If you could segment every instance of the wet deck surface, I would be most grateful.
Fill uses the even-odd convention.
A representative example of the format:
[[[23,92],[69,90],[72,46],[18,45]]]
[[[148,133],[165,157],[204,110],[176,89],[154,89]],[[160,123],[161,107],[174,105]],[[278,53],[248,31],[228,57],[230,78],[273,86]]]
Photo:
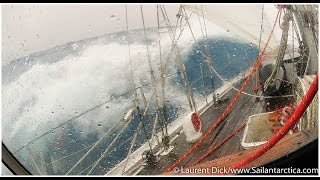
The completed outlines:
[[[292,101],[292,98],[279,98],[272,101],[278,101],[270,104],[271,108],[264,108],[265,101],[255,101],[255,97],[242,94],[238,101],[227,116],[213,132],[209,136],[206,141],[181,163],[177,166],[179,167],[192,165],[195,161],[203,155],[207,150],[223,140],[226,137],[232,133],[243,124],[248,121],[249,116],[260,113],[272,110],[279,107],[273,105],[274,103],[282,107]],[[193,143],[186,142],[186,135],[183,133],[170,144],[175,146],[174,148],[168,155],[162,156],[155,166],[145,166],[143,170],[139,172],[139,175],[152,175],[161,174],[186,152],[192,147]],[[234,90],[229,90],[221,99],[228,97],[224,102],[218,105],[209,107],[201,116],[202,126],[202,132],[203,134],[212,126],[235,96],[237,92]],[[240,142],[243,134],[244,128],[225,143],[218,149],[206,158],[203,162],[235,153],[243,150]],[[252,83],[249,83],[245,91],[251,94],[255,94],[252,91]],[[238,88],[241,85],[237,85]]]

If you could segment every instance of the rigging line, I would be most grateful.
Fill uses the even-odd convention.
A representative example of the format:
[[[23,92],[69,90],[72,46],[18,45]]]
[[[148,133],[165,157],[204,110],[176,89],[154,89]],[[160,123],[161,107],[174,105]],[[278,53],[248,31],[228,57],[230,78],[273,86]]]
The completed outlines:
[[[293,20],[295,21],[291,21],[293,22],[293,26],[295,31],[295,33],[297,37],[298,42],[301,47],[302,43],[298,30],[296,23],[296,20]],[[295,19],[296,19],[295,15],[294,18]]]
[[[264,12],[264,3],[262,6],[261,22],[260,30],[259,43],[258,50],[259,48],[259,54],[261,51],[261,44],[262,34],[263,28]],[[259,90],[259,67],[256,72],[256,83],[254,84],[254,88],[253,88],[255,93],[257,94]]]
[[[176,26],[174,33],[173,32],[170,21],[169,19],[165,8],[164,5],[160,6],[163,18],[167,21],[169,28],[169,32],[170,38],[172,42],[173,46],[172,47],[169,55],[166,61],[164,66],[164,70],[163,71],[165,72],[167,68],[167,65],[171,56],[172,55],[174,50],[175,50],[175,54],[180,51],[177,49],[174,49],[179,46],[177,45],[178,41],[182,35],[184,28],[182,30],[180,26],[180,33],[177,38],[178,39],[175,39],[176,31],[178,25],[179,19],[178,17],[176,23],[175,28]],[[188,18],[189,18],[193,15],[191,13]],[[181,10],[181,6],[178,13],[183,10]],[[186,22],[185,22],[184,26],[188,23]],[[190,105],[190,101],[188,97],[188,99]],[[181,24],[180,25],[181,27]]]
[[[156,127],[158,123],[159,118],[157,113],[155,119],[156,120],[154,120],[152,132],[151,137],[151,144],[154,137],[156,137],[157,143],[160,144],[159,138],[156,132]]]
[[[207,98],[205,85],[204,78],[203,70],[203,66],[204,65],[200,64],[200,72],[202,81],[203,93],[204,99],[205,97],[206,104],[208,104],[208,102]]]
[[[36,168],[40,176],[41,175],[43,174],[40,170],[36,162],[35,163],[35,159],[31,150],[29,146],[29,145],[26,147],[28,151],[30,156],[31,156],[32,161]]]
[[[294,18],[294,16],[291,23],[292,27],[291,25],[292,33],[292,56],[291,56],[289,51],[287,47],[287,49],[292,61],[293,66],[292,71],[293,75],[294,75],[293,79],[292,90],[292,94],[294,94],[295,90],[296,81],[296,77],[297,75],[295,71],[294,53],[294,20],[295,22]],[[294,100],[296,100],[296,98],[297,97],[293,96]]]
[[[106,138],[113,129],[114,131],[114,129],[119,123],[120,122],[122,121],[120,120],[112,126],[97,142],[77,161],[78,162],[71,167],[71,169],[65,174],[67,175],[73,171],[77,166],[77,165],[81,163],[98,144],[100,144],[101,141],[105,139],[105,136]],[[128,125],[123,126],[125,127]],[[130,122],[126,123],[129,124],[129,123]],[[119,134],[121,134],[120,132]]]
[[[95,163],[93,163],[94,165],[90,170],[88,173],[89,175],[98,164],[105,155],[109,150],[115,143],[122,134],[123,132],[127,127],[130,123],[132,119],[129,119],[129,120],[123,127],[119,132],[117,135],[109,145],[107,148],[100,157]],[[69,172],[66,174],[68,175],[70,171],[69,169]],[[83,159],[83,158],[84,157],[80,158]]]
[[[160,29],[159,9],[159,5],[157,5],[157,19],[158,31],[158,35],[159,53],[160,67],[160,71],[161,89],[161,97],[160,101],[162,104],[162,109],[164,105],[165,95],[165,90],[164,92],[165,85],[165,81],[163,72],[162,68],[163,69],[161,48]],[[167,134],[167,123],[168,125],[167,119],[165,116],[163,119],[163,114],[161,114],[160,109],[157,110],[158,116],[159,120],[160,119],[162,126],[164,125],[165,131],[166,136]],[[152,138],[154,135],[154,134],[152,134]],[[155,133],[156,137],[159,138],[158,137]],[[156,140],[160,141],[158,139]],[[154,130],[153,132],[155,132]]]
[[[142,21],[144,32],[145,42],[146,44],[147,54],[149,65],[151,77],[152,85],[154,90],[156,102],[157,109],[157,113],[160,115],[161,115],[159,111],[160,111],[160,107],[159,98],[157,94],[156,84],[156,80],[153,69],[152,67],[150,54],[148,45],[147,41],[147,37],[145,24],[143,10],[142,5],[140,5],[140,8]],[[143,122],[143,127],[145,131],[145,126]],[[148,141],[147,133],[146,136],[146,137]],[[151,147],[150,145],[150,149],[151,151]]]
[[[175,30],[172,30],[171,24],[169,19],[165,8],[164,5],[160,6],[160,7],[162,14],[163,18],[165,19],[168,24],[169,30],[169,34],[172,46],[171,50],[170,51],[169,55],[166,60],[163,69],[164,74],[165,74],[167,67],[167,65],[172,54],[173,55],[174,50],[177,45],[178,41],[180,38],[184,29],[180,29],[179,33],[180,32],[176,40],[176,36],[179,18],[177,18],[175,28]],[[179,7],[179,11],[178,14],[181,11]]]
[[[147,41],[146,29],[145,24],[143,12],[142,5],[140,5],[140,7],[142,22],[144,31],[144,35],[146,46],[147,52],[148,62],[150,70],[152,84],[155,90],[156,90],[155,80],[156,82],[156,80],[152,66],[151,61],[150,53],[149,48]],[[158,98],[156,93],[155,91],[156,97],[157,105],[159,105],[158,100]]]
[[[53,161],[51,161],[51,162],[46,164],[47,166],[54,163],[64,159],[78,153],[93,146],[95,143],[95,142],[91,144],[90,145],[83,148],[79,150],[68,155],[62,157]]]
[[[209,50],[209,46],[207,42],[208,37],[206,25],[205,20],[203,8],[202,4],[201,3],[202,18],[203,18],[205,33],[206,34],[205,41],[207,53],[207,58],[208,58],[212,59],[212,55],[210,51]],[[213,77],[211,77],[212,83],[212,88],[213,94],[212,92],[213,98],[213,100],[212,100],[215,106],[216,96],[216,94],[214,92],[214,84]],[[210,61],[209,60],[209,59],[207,59],[208,61],[207,62],[208,66],[213,66],[212,63],[214,62]],[[212,71],[211,74],[212,75],[213,75]],[[204,58],[206,57],[204,56],[203,56]]]
[[[38,140],[44,136],[61,127],[69,122],[82,116],[83,115],[96,109],[107,103],[112,101],[113,100],[108,100],[95,106],[81,113],[76,116],[72,117],[68,120],[66,122],[62,123],[48,131],[38,137],[26,144],[22,146],[17,150],[12,154],[15,154],[21,150],[28,145],[29,145],[35,141]],[[126,95],[129,92],[131,91],[129,91],[117,97],[119,97]]]
[[[202,51],[200,51],[200,53],[203,57],[204,58],[206,59],[206,63],[207,62],[209,67],[212,66],[212,62],[208,59],[210,58],[210,59],[212,58],[209,52],[208,46],[206,44],[207,50],[207,55],[206,57]],[[188,25],[190,31],[195,42],[197,47],[199,48],[199,46],[197,42],[197,40],[196,40],[194,35],[190,24],[188,19],[186,19],[186,21]],[[213,95],[213,100],[214,102],[216,98],[214,92]],[[185,15],[187,15],[184,7],[181,5],[184,11]],[[207,30],[206,32],[206,37],[207,35]],[[207,37],[205,40],[206,42]],[[212,71],[211,74],[213,75]],[[211,88],[214,89],[214,87]],[[203,16],[204,18],[204,13]]]
[[[144,120],[142,115],[141,117],[140,109],[138,105],[138,100],[137,93],[135,90],[135,94],[134,103],[138,112],[140,118],[141,119],[139,120],[143,122],[144,131],[147,139],[148,140],[148,139],[146,132],[146,130],[144,124]],[[130,60],[131,72],[132,77],[133,87],[135,87],[134,78],[134,76],[132,68],[132,62],[131,58],[129,42],[128,41],[129,56]],[[126,18],[127,32],[128,34],[128,20],[127,9],[127,5],[125,6],[126,14]],[[151,70],[151,75],[153,75],[153,71],[150,63],[150,59],[149,58],[149,63]],[[143,96],[145,102],[145,98],[141,88],[140,89],[140,90]],[[147,44],[148,57],[149,57],[149,53],[148,46]],[[145,26],[144,29],[145,36],[146,38]],[[156,100],[157,100],[157,95],[155,96]],[[148,141],[149,145],[150,145],[149,141]],[[141,8],[143,7],[141,6],[140,6]],[[150,148],[151,150],[151,145]],[[154,76],[152,77],[154,78]],[[152,79],[154,80],[156,79]]]
[[[178,49],[178,46],[176,46],[176,50],[178,50],[175,52],[178,52],[178,58],[180,62],[179,62],[181,66],[182,70],[182,73],[184,77],[184,80],[187,91],[188,89],[187,94],[187,96],[189,96],[193,106],[195,112],[197,112],[197,108],[196,101],[195,102],[193,91],[189,83],[188,77],[187,77],[185,64],[183,63],[180,52]],[[190,29],[190,25],[188,20],[188,16],[185,11],[183,6],[181,4],[180,6],[183,11],[184,9],[185,15],[185,19]],[[191,33],[194,39],[194,36],[192,32]],[[193,110],[191,107],[191,111]],[[181,21],[182,23],[182,18]]]
[[[80,152],[93,146],[96,142],[95,142],[91,144],[90,145],[85,147],[85,148],[82,149],[77,151],[65,156],[55,160],[51,162],[46,164],[46,165],[50,165],[51,164],[59,161],[69,157]],[[128,139],[118,146],[118,148],[122,147],[125,143],[132,139],[132,137],[128,138]]]
[[[262,35],[263,28],[264,14],[264,5],[263,3],[262,8],[261,22],[260,31],[259,44],[258,48],[260,52],[261,43]]]
[[[92,163],[91,165],[87,167],[79,173],[76,175],[79,175],[86,171],[88,169],[92,166],[94,165]]]
[[[89,175],[98,164],[106,154],[109,150],[114,144],[118,138],[119,138],[122,133],[130,123],[133,118],[131,118],[127,123],[120,131],[116,137],[114,139],[109,145],[106,150],[105,150],[101,156],[97,161],[93,163],[94,165],[90,170],[88,173]],[[143,117],[144,115],[145,117],[145,115],[147,112],[149,105],[149,101],[144,111]],[[151,98],[154,94],[154,92],[152,92],[152,95]]]
[[[253,68],[249,74],[245,81],[242,85],[240,90],[236,95],[232,101],[218,119],[198,141],[182,156],[173,164],[168,168],[164,171],[167,172],[169,172],[173,170],[176,166],[184,160],[202,144],[216,128],[225,118],[230,111],[231,109],[238,100],[240,97],[241,93],[245,88],[249,82],[253,75],[254,70],[260,65],[263,59],[262,60],[262,55],[264,54],[266,49],[268,45],[274,30],[277,20],[279,16],[280,9],[279,8],[274,24],[267,41],[265,46],[260,56],[257,60],[253,65]]]
[[[131,53],[129,41],[127,41],[128,51],[130,66],[130,71],[133,85],[135,100],[134,98],[134,103],[137,107],[138,102],[138,98],[137,93],[135,87],[135,83],[133,70],[133,66],[132,62]],[[129,30],[128,23],[128,17],[127,8],[127,4],[125,4],[125,9],[126,19],[126,23],[127,37],[128,35]]]
[[[207,31],[205,20],[203,8],[201,3],[201,5],[202,17],[204,25],[205,33],[205,41],[207,53],[208,57],[210,54],[209,47],[207,41],[208,36]]]
[[[188,19],[186,11],[183,5],[181,3],[180,7],[181,6],[184,12],[186,18],[185,19],[187,23],[190,30],[192,36],[195,42],[196,44],[197,42],[194,35],[192,29],[191,31],[191,26]]]
[[[138,135],[141,130],[142,125],[142,121],[140,121],[139,126],[137,128],[133,138],[131,142],[130,148],[129,149],[128,154],[126,158],[124,166],[121,174],[124,175],[125,170],[128,162],[129,158],[131,155],[132,150],[135,143]]]
[[[172,49],[175,50],[175,53],[178,57],[179,62],[181,67],[180,68],[182,72],[182,77],[184,81],[184,87],[185,91],[191,111],[193,111],[193,108],[196,109],[196,107],[192,91],[189,85],[187,77],[185,70],[186,72],[186,70],[179,51],[177,43],[176,44],[175,48]],[[169,33],[170,35],[171,41],[174,42],[174,37],[172,37],[173,32],[172,34],[172,30],[171,26],[168,27],[170,27],[169,30],[171,33]],[[179,13],[181,9],[183,8],[180,5],[179,11]],[[180,27],[180,32],[181,32],[182,32],[181,28]],[[183,33],[180,33],[180,36],[181,34]],[[181,27],[181,22],[180,25]],[[177,21],[178,23],[178,20]]]
[[[137,105],[138,116],[139,114],[140,121],[142,121],[143,130],[149,146],[151,153],[152,151],[151,142],[150,144],[149,140],[146,129],[145,125],[144,116],[145,118],[146,114],[143,115],[141,115],[140,107],[138,106]],[[142,96],[145,107],[146,108],[148,108],[149,104],[148,104],[151,100],[153,95],[155,95],[155,91],[157,90],[153,90],[153,91],[150,101],[147,103],[144,93],[142,89],[143,88],[140,88],[140,92]],[[147,114],[148,115],[149,118],[149,114]]]
[[[264,98],[268,99],[269,97],[269,99],[274,98],[285,98],[294,96],[292,95],[273,96],[260,96],[248,93],[247,93],[243,91],[242,94],[244,94],[252,97],[259,98]],[[218,77],[218,78],[228,85],[229,87],[238,92],[240,92],[240,89],[239,89],[235,87],[229,82],[224,79],[212,66],[210,66],[210,70],[211,68],[212,70]]]
[[[197,12],[198,20],[200,25],[201,31],[203,38],[205,38],[204,32],[203,31],[202,24],[200,18],[200,17],[199,13],[200,15],[197,5],[194,5]]]

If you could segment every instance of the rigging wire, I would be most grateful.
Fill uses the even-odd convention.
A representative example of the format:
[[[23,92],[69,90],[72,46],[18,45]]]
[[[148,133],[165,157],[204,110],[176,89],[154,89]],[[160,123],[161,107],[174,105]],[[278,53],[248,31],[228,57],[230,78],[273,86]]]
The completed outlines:
[[[206,49],[208,57],[212,58],[211,57],[212,55],[210,51],[209,52],[208,37],[207,31],[205,18],[202,4],[201,3],[201,8],[203,23],[204,23],[205,35],[205,41]],[[216,94],[214,92],[214,87],[215,89],[214,84],[213,77],[211,77],[212,81],[212,88],[213,94],[212,92],[213,99],[214,105],[216,101]],[[209,62],[209,66],[213,66],[212,64],[213,62],[211,61],[207,61],[207,63]],[[212,73],[211,74],[212,76]]]
[[[128,51],[129,58],[130,68],[130,72],[133,85],[134,93],[134,103],[136,107],[138,104],[138,99],[137,92],[135,87],[135,83],[133,70],[133,66],[132,62],[130,46],[129,41],[127,41]],[[128,35],[129,30],[128,23],[128,16],[127,9],[127,5],[126,3],[125,8],[126,21],[126,25],[127,37]]]
[[[145,118],[147,111],[145,111],[146,113],[145,112],[142,116],[139,106],[137,106],[137,109],[140,120],[142,123],[142,125],[143,131],[147,140],[150,150],[151,153],[152,151],[151,142],[150,144],[149,140],[145,124],[145,120],[144,116]],[[147,102],[143,91],[141,87],[140,90],[140,91],[144,101],[145,110],[146,109],[149,107],[149,103],[151,100],[148,102]],[[151,96],[155,95],[155,91],[153,91],[153,95]],[[152,100],[152,97],[151,98]]]
[[[89,175],[98,164],[106,154],[109,150],[114,144],[118,139],[124,130],[129,124],[131,122],[132,118],[127,122],[127,124],[120,130],[120,134],[119,132],[118,134],[110,144],[107,148],[102,154],[100,158],[93,164],[95,164],[90,170],[88,173]],[[146,115],[149,109],[150,104],[149,102],[151,101],[149,101],[146,106],[146,108],[145,108],[142,116],[141,117],[147,116]],[[154,94],[154,90],[151,94],[151,99],[155,93]],[[142,121],[144,120],[139,119]],[[147,141],[149,142],[148,138]],[[150,147],[150,142],[149,145]]]
[[[133,118],[131,118],[127,123],[120,131],[118,134],[110,144],[107,148],[102,154],[100,158],[95,162],[94,161],[94,166],[92,167],[88,173],[89,175],[98,164],[106,154],[109,150],[114,144],[118,139],[122,133],[130,123]],[[145,108],[143,116],[145,116],[145,115],[147,112],[149,106],[149,102],[146,108]],[[152,96],[154,93],[153,91]]]
[[[145,43],[146,45],[147,55],[149,67],[151,78],[151,83],[154,90],[156,103],[157,109],[157,113],[159,112],[160,104],[159,106],[159,101],[157,93],[156,83],[156,79],[154,73],[154,71],[152,67],[151,60],[148,43],[147,41],[147,37],[145,24],[143,10],[141,3],[140,5],[140,9],[142,22],[144,33]],[[148,142],[148,144],[150,148],[150,152],[152,152],[152,148],[150,143],[149,140],[146,129],[144,119],[141,115],[140,113],[139,113],[140,119],[142,122],[143,131],[144,131],[146,138]],[[142,89],[140,87],[140,90],[143,96],[143,94]],[[140,111],[138,106],[138,112],[141,112]]]
[[[124,166],[121,174],[123,175],[125,171],[129,158],[131,155],[133,147],[136,141],[138,135],[141,130],[142,125],[142,121],[141,120],[137,128],[133,138],[130,144],[131,144],[129,149],[128,154],[126,158]]]
[[[175,51],[175,53],[178,57],[179,63],[181,67],[180,68],[182,73],[183,83],[184,81],[184,86],[186,94],[190,107],[191,111],[193,111],[193,110],[197,111],[197,110],[194,98],[192,89],[190,87],[186,72],[186,69],[181,57],[179,48],[178,47],[177,42],[175,48],[173,48]],[[172,33],[173,34],[171,26],[169,26],[170,28],[169,27],[171,41],[174,42],[174,37],[172,37]],[[179,11],[179,13],[182,11],[182,6],[180,6]],[[177,14],[179,20],[181,16],[180,13],[179,16]],[[181,18],[181,22],[180,25],[181,27],[182,20]],[[189,16],[184,17],[187,19],[188,17]],[[180,32],[182,31],[180,27]]]
[[[99,142],[103,142],[101,141],[104,140],[111,131],[115,129],[114,128],[118,125],[118,123],[122,121],[120,120],[112,126],[97,142],[77,161],[78,162],[74,164],[66,174],[67,175],[73,171],[77,166],[80,162],[82,162],[97,145],[101,143]],[[129,122],[124,126],[125,128]]]
[[[262,6],[261,22],[260,29],[259,44],[258,48],[259,50],[259,54],[261,51],[261,44],[263,29],[264,13],[264,3]],[[256,82],[254,86],[254,92],[257,94],[259,90],[259,68],[257,68],[256,75]]]

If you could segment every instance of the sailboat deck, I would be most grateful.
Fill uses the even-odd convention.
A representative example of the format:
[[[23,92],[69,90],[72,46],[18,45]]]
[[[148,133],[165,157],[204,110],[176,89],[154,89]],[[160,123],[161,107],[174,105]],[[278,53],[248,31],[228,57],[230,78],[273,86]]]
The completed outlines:
[[[207,150],[223,140],[226,137],[231,134],[243,124],[247,122],[249,117],[254,114],[266,112],[266,108],[264,108],[264,101],[255,101],[255,97],[242,94],[238,101],[227,116],[203,143],[191,155],[178,165],[178,167],[186,167],[191,165],[204,154]],[[186,152],[191,148],[193,144],[186,141],[186,137],[184,133],[181,133],[171,144],[175,148],[167,155],[160,156],[160,159],[155,166],[146,165],[139,173],[139,175],[145,175],[147,174],[152,175],[161,174]],[[228,98],[218,105],[209,107],[201,116],[202,126],[202,133],[204,133],[210,128],[223,112],[237,92],[234,90],[229,90],[221,99]],[[238,133],[226,142],[218,149],[208,156],[204,161],[212,160],[218,158],[241,151],[243,148],[240,144],[244,129],[241,129]],[[282,106],[291,102],[292,98],[278,98],[275,104]],[[252,83],[249,83],[245,91],[246,92],[253,94],[252,89]],[[272,108],[268,108],[269,111],[278,108],[271,103]],[[240,84],[237,85],[239,88]]]

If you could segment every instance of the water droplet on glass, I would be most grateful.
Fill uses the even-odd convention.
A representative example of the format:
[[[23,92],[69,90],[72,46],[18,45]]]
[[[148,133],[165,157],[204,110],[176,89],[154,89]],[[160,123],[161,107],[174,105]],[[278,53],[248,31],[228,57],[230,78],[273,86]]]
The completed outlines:
[[[110,20],[114,21],[117,20],[116,16],[115,15],[111,15],[110,18]]]

